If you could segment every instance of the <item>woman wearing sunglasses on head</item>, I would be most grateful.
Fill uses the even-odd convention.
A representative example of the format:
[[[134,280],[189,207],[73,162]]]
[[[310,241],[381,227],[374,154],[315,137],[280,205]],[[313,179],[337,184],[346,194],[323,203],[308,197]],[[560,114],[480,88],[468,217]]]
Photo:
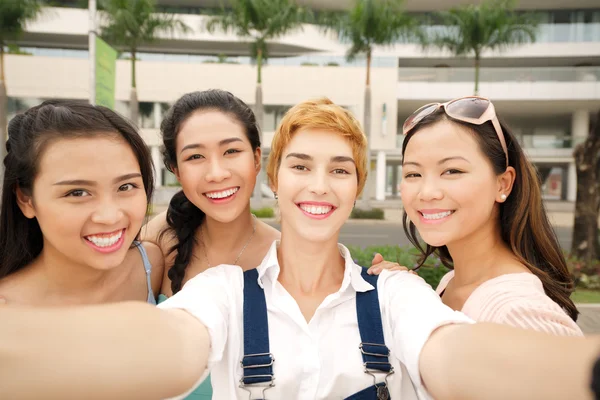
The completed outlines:
[[[474,324],[464,314],[450,310],[421,278],[406,272],[383,271],[379,277],[372,276],[353,262],[347,249],[337,243],[340,231],[365,183],[366,173],[366,140],[356,120],[345,110],[326,100],[302,102],[287,113],[274,139],[268,169],[271,186],[278,196],[282,223],[281,241],[275,241],[259,267],[246,271],[230,264],[213,267],[191,279],[181,290],[158,307],[134,303],[47,310],[0,308],[0,398],[163,398],[188,393],[211,371],[217,399],[389,399],[404,400],[417,398],[456,399],[547,399],[582,398],[589,389],[589,370],[598,341],[575,338],[561,338],[494,324]],[[571,366],[567,388],[554,379],[538,383],[554,373],[560,357]],[[546,350],[569,344],[571,351],[565,355]],[[44,341],[39,341],[38,332],[44,328]],[[160,359],[162,368],[156,368],[155,359]]]
[[[404,208],[404,229],[410,240],[423,253],[423,260],[433,253],[437,254],[445,266],[454,269],[442,278],[437,290],[445,304],[456,310],[460,310],[475,320],[500,323],[562,335],[583,335],[575,322],[578,312],[569,297],[573,286],[561,249],[544,209],[538,175],[512,133],[498,121],[493,105],[487,98],[465,97],[443,103],[428,104],[415,111],[404,123],[402,196]],[[419,243],[417,232],[427,245],[423,248]]]

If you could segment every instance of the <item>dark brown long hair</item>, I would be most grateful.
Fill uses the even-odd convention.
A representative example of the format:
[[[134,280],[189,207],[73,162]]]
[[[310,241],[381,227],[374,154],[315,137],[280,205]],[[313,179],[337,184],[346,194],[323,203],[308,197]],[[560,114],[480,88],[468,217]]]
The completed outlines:
[[[519,261],[541,280],[546,294],[566,311],[575,322],[579,313],[570,297],[574,287],[561,247],[548,219],[542,198],[540,179],[536,169],[528,159],[515,137],[505,124],[500,123],[507,143],[509,164],[515,169],[516,175],[511,194],[505,202],[499,204],[499,226],[502,240],[508,245]],[[407,136],[403,143],[402,152],[403,158],[409,140],[421,129],[446,119],[463,126],[473,132],[482,152],[490,162],[496,174],[502,174],[506,169],[506,158],[491,121],[481,125],[475,125],[449,118],[442,109],[423,119]],[[403,217],[403,225],[405,233],[411,242],[422,253],[416,268],[423,265],[426,259],[432,254],[436,254],[447,268],[453,269],[453,260],[446,246],[436,247],[420,243],[415,225],[409,220],[405,210]]]

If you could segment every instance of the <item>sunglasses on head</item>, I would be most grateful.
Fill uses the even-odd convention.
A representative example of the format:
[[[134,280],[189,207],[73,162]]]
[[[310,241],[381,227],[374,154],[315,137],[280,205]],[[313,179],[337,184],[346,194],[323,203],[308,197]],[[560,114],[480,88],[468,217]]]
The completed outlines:
[[[441,108],[443,108],[446,114],[453,119],[477,125],[481,125],[491,120],[506,157],[506,163],[508,167],[508,153],[505,138],[499,122],[495,112],[495,108],[490,100],[485,98],[474,96],[468,97],[463,97],[449,101],[445,103],[432,103],[422,106],[406,119],[403,125],[403,134],[406,135],[426,117],[432,114]]]

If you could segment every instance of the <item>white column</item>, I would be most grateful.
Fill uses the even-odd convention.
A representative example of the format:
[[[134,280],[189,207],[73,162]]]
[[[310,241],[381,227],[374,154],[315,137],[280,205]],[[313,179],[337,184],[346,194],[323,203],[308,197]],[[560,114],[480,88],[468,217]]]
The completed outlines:
[[[155,187],[162,187],[162,174],[163,164],[159,146],[151,146],[151,154],[152,158],[155,168]]]
[[[568,167],[567,180],[567,201],[572,202],[576,202],[577,184],[577,179],[575,162],[571,162]]]
[[[589,132],[590,118],[590,114],[588,110],[578,110],[573,113],[572,119],[571,134],[575,140],[574,144],[578,144],[582,138],[584,139],[588,136]]]
[[[153,103],[154,111],[153,109],[154,119],[154,127],[159,130],[161,123],[162,119],[161,110],[161,105],[158,101]]]
[[[392,168],[392,196],[394,197],[398,197],[398,176],[399,176],[398,172],[399,166],[397,165],[393,165]]]
[[[376,165],[376,200],[380,201],[385,200],[386,173],[386,155],[385,151],[380,150],[377,154]]]
[[[572,119],[571,134],[573,141],[573,147],[585,140],[589,133],[590,115],[589,110],[578,110],[573,113]],[[569,164],[567,178],[567,200],[573,203],[576,199],[577,179],[575,163],[574,161]]]

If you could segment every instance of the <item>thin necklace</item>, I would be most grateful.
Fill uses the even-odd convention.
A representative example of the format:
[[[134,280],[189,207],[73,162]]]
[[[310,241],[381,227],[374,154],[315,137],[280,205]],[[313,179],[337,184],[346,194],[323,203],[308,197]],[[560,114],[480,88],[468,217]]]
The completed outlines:
[[[251,235],[237,256],[235,260],[232,265],[237,265],[237,263],[244,252],[244,251],[252,240],[256,230],[256,217],[254,214],[250,214],[253,216],[253,230]],[[204,254],[206,262],[209,268],[212,267],[212,266],[208,258],[206,247],[206,242],[204,241],[202,229],[201,227],[200,232],[200,238],[202,242],[203,246]]]

